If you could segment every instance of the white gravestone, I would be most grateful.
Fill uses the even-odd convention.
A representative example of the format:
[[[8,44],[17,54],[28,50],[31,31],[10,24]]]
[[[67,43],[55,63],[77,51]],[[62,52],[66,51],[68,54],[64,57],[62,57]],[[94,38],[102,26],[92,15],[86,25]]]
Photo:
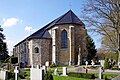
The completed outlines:
[[[0,70],[0,79],[2,80],[6,80],[6,71],[2,70]]]
[[[92,62],[91,63],[93,67],[94,65],[95,64],[93,60],[91,60]]]
[[[17,66],[16,66],[14,71],[15,75],[15,80],[18,80],[18,75],[19,71]]]
[[[88,61],[85,62],[87,68],[88,65]]]
[[[34,68],[33,64],[32,66],[31,64],[31,68]]]
[[[87,67],[88,65],[88,61],[86,61],[85,64],[86,64],[85,73],[89,72],[88,71]]]
[[[57,67],[54,71],[54,75],[55,75],[59,76]]]
[[[99,71],[99,80],[101,80],[102,76],[102,70],[100,66]]]
[[[63,71],[62,76],[68,76],[67,73],[67,68],[65,67],[63,67]]]
[[[47,66],[49,66],[49,62],[47,61],[46,60],[45,66],[49,67]]]
[[[46,72],[47,71],[49,66],[49,62],[47,60],[45,64],[46,68]]]
[[[120,62],[118,62],[118,68],[120,68]]]
[[[40,65],[37,65],[37,69],[40,69]]]
[[[46,66],[42,66],[42,68],[44,71],[45,73],[47,69],[46,70]]]
[[[99,60],[101,66],[104,67],[105,60]]]
[[[30,80],[44,80],[44,70],[43,69],[39,69],[39,67],[35,68],[31,67],[30,70]]]
[[[81,48],[79,48],[78,57],[78,65],[82,64],[81,63]]]

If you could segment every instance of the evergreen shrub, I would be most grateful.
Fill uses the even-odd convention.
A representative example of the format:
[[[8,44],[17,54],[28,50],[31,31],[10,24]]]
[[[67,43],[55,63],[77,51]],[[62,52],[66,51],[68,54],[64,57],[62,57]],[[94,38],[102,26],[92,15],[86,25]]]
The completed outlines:
[[[44,80],[53,80],[53,77],[51,73],[50,72],[46,72],[46,74],[44,76]]]
[[[50,68],[56,67],[55,63],[52,63],[50,66]]]

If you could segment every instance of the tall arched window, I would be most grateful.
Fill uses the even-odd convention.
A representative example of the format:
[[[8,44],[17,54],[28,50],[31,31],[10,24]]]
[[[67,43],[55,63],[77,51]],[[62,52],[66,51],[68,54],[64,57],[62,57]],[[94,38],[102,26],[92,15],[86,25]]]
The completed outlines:
[[[39,48],[37,47],[35,47],[35,53],[39,53]]]
[[[61,48],[67,48],[68,46],[68,40],[67,31],[65,30],[63,30],[61,34]]]

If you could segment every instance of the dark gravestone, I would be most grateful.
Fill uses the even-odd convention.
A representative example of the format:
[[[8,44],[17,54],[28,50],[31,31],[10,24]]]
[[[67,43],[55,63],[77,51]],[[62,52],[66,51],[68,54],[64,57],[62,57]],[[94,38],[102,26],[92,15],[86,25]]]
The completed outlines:
[[[12,57],[11,59],[11,63],[14,64],[18,63],[18,57]]]

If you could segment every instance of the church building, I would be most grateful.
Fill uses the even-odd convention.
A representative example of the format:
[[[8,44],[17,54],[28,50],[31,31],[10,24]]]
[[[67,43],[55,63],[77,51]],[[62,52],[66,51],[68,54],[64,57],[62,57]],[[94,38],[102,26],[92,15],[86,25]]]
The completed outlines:
[[[51,64],[53,63],[57,65],[78,65],[82,64],[86,61],[87,55],[88,54],[86,48],[86,43],[87,31],[83,22],[74,14],[72,10],[70,10],[64,14],[51,22],[40,29],[23,40],[15,45],[13,51],[14,56],[17,57],[18,57],[18,62],[21,63],[21,62],[27,65],[45,65],[46,60],[47,61]]]

